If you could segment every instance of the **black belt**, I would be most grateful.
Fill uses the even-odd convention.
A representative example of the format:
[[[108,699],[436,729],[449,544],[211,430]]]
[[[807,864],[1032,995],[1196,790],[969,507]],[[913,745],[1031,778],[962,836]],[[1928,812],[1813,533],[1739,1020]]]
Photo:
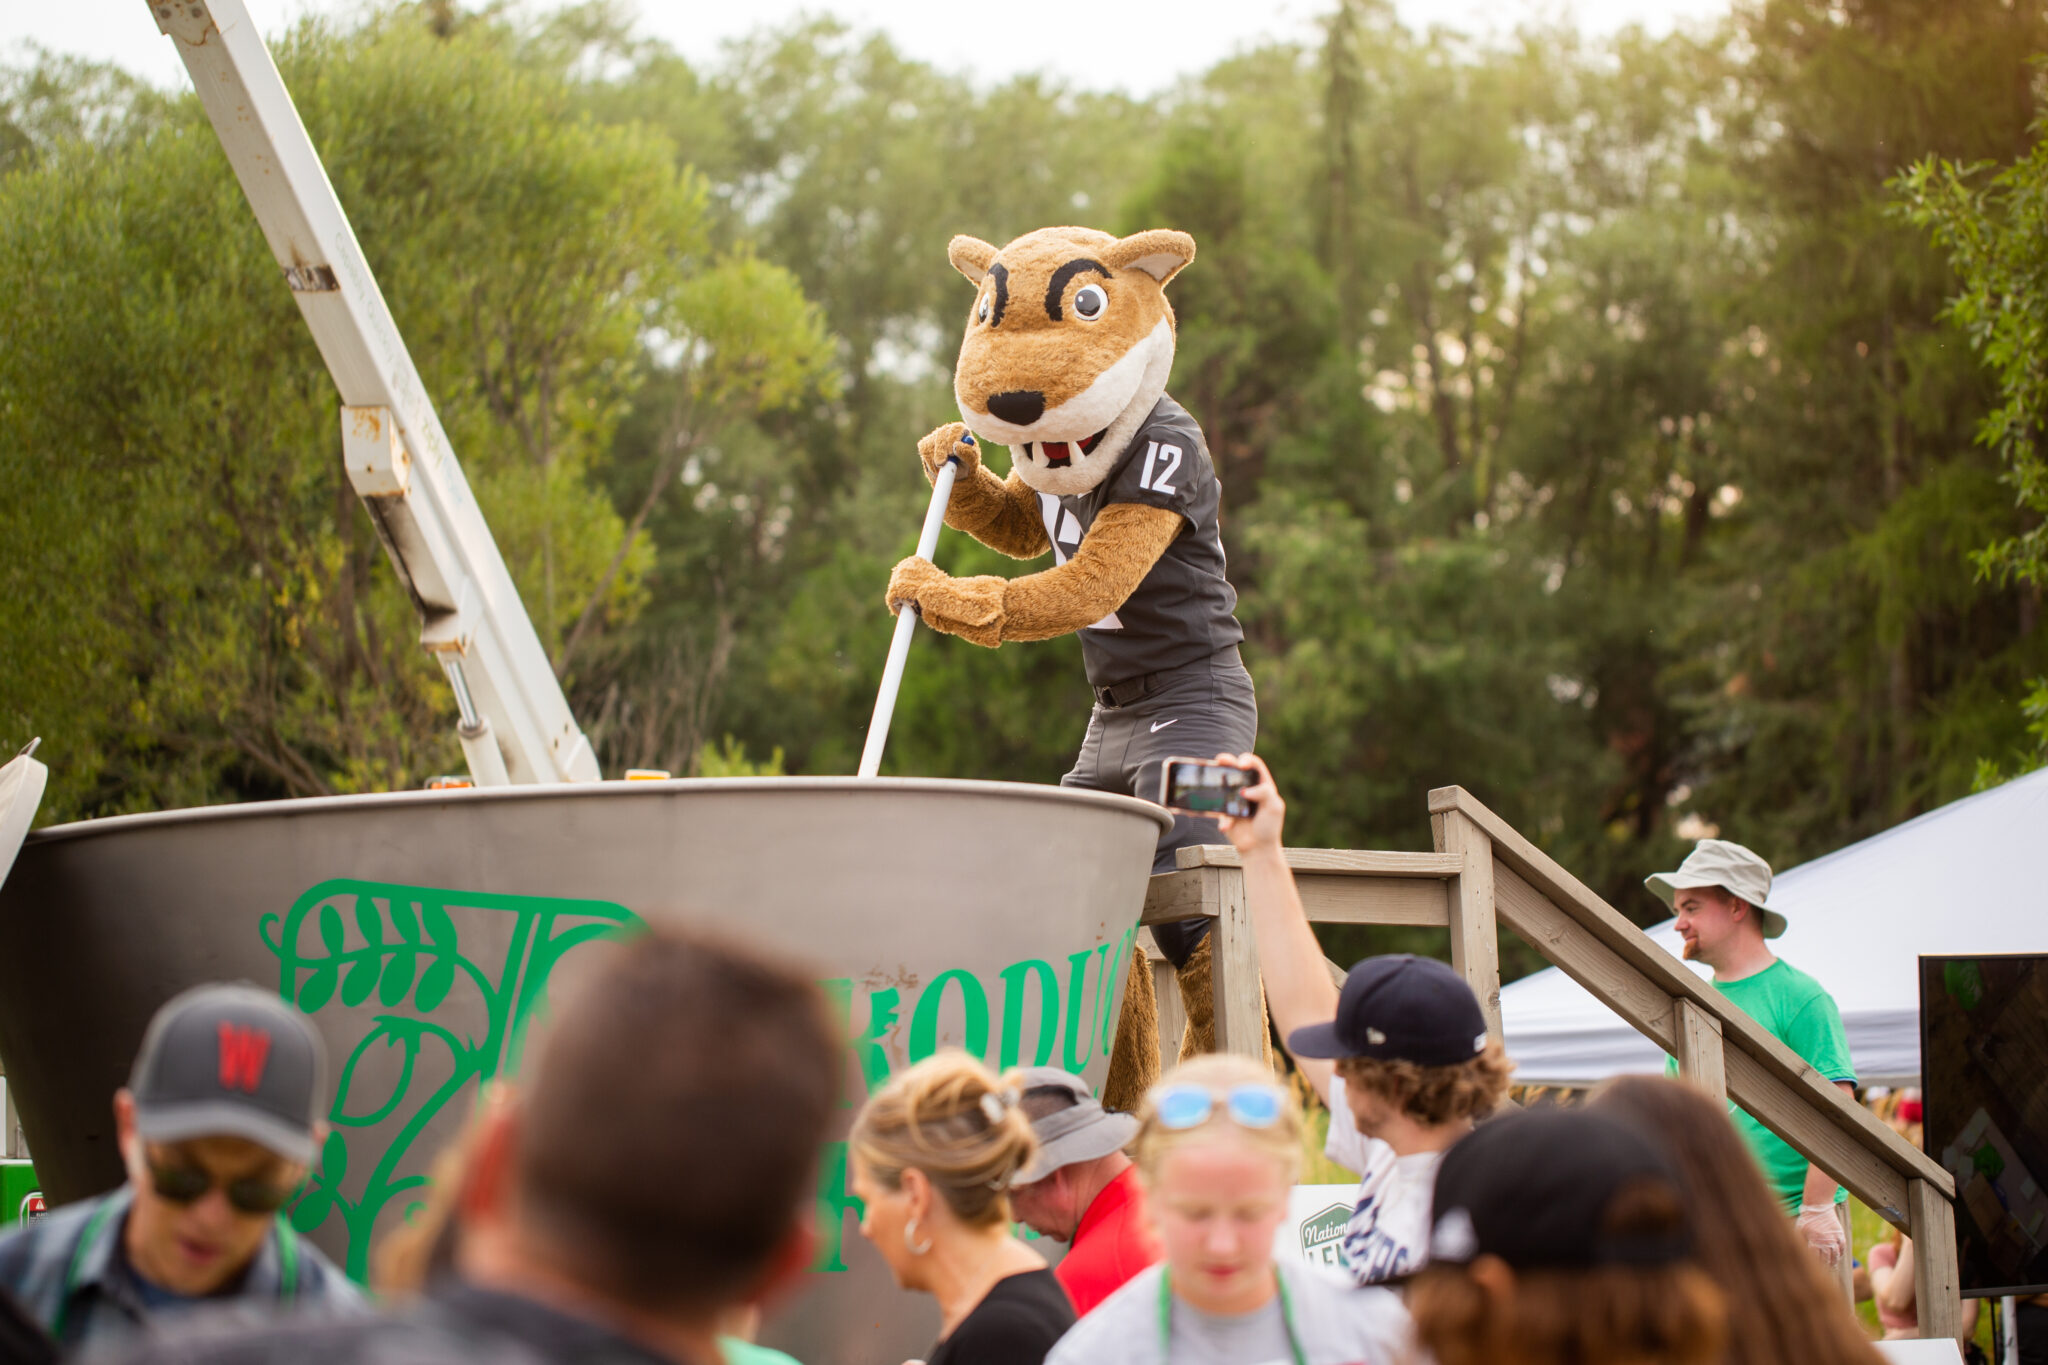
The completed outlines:
[[[1107,709],[1117,709],[1131,704],[1162,689],[1175,678],[1195,668],[1212,669],[1217,661],[1227,656],[1233,662],[1239,662],[1239,647],[1232,645],[1205,659],[1121,681],[1110,685],[1092,689],[1097,703]]]
[[[1093,690],[1098,704],[1107,709],[1116,709],[1133,703],[1158,690],[1167,675],[1162,673],[1151,673]]]

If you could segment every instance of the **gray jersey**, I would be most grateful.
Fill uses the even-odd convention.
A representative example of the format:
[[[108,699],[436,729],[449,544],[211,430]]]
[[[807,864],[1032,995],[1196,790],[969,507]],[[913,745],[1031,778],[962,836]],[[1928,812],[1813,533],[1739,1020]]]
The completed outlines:
[[[1219,524],[1220,486],[1202,432],[1193,418],[1170,396],[1162,396],[1108,476],[1087,494],[1061,497],[1037,495],[1057,563],[1064,564],[1083,542],[1098,513],[1112,504],[1135,503],[1176,512],[1185,520],[1179,534],[1128,599],[1108,616],[1079,632],[1090,685],[1102,687],[1207,658],[1242,641],[1244,632],[1234,615],[1236,593],[1227,578]]]

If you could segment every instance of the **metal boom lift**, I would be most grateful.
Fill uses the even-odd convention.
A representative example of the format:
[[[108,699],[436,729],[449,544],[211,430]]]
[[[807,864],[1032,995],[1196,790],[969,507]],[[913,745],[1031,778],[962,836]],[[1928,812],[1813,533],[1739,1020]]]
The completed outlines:
[[[149,0],[158,28],[175,42],[197,93],[339,391],[345,468],[422,620],[421,642],[440,662],[456,697],[461,741],[477,785],[597,780],[600,774],[593,750],[577,723],[310,138],[243,0]]]

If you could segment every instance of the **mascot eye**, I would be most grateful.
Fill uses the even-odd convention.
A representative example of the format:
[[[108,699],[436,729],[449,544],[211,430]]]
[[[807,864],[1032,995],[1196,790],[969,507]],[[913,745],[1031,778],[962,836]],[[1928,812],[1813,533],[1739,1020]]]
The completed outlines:
[[[985,294],[977,304],[976,313],[976,319],[986,324],[989,314],[989,305]]]
[[[1097,319],[1103,314],[1108,301],[1105,291],[1098,285],[1090,284],[1077,291],[1073,303],[1074,313],[1085,320],[1092,321]]]

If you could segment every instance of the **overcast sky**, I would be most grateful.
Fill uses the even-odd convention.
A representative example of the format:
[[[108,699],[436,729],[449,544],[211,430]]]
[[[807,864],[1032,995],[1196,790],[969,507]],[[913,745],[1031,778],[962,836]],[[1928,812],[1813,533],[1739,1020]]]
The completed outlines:
[[[881,28],[910,55],[995,80],[1023,70],[1047,70],[1073,86],[1150,94],[1266,36],[1304,36],[1328,0],[1043,0],[964,4],[956,0],[746,0],[719,4],[645,0],[636,7],[645,30],[664,38],[693,60],[711,59],[723,39],[804,13],[833,13],[861,27]],[[19,60],[24,40],[61,52],[116,62],[162,85],[185,85],[185,73],[168,40],[158,34],[146,0],[0,0],[0,57]],[[1634,22],[1661,34],[1677,23],[1725,13],[1729,0],[1395,0],[1401,15],[1412,24],[1443,23],[1467,31],[1510,29],[1531,17],[1569,17],[1590,33],[1607,33]],[[332,12],[356,8],[354,0],[244,0],[268,36],[308,10]]]

